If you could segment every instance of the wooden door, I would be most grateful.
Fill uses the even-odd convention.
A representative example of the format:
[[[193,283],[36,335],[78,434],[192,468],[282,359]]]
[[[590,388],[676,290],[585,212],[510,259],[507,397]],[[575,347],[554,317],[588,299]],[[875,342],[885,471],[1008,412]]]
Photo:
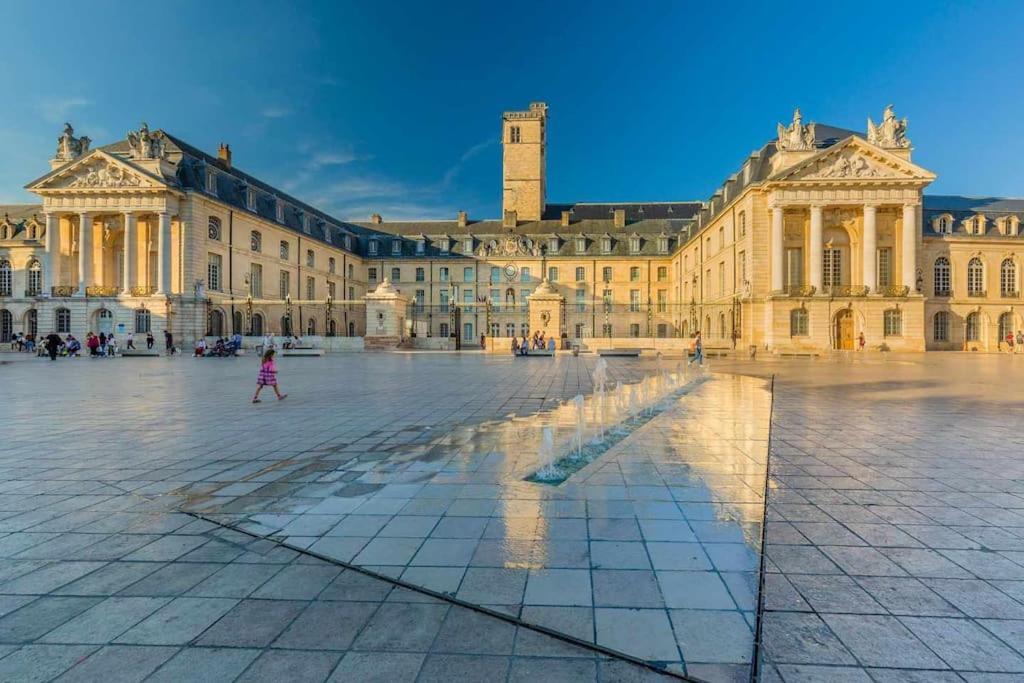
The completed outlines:
[[[836,348],[842,350],[854,350],[854,320],[852,311],[845,311],[836,316],[836,329],[835,336]]]

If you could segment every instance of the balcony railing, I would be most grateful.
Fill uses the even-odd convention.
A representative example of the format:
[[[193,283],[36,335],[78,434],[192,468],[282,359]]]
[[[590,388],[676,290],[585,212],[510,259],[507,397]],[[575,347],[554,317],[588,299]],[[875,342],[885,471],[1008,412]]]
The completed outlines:
[[[824,293],[831,297],[866,297],[869,289],[865,286],[845,285],[829,286],[824,288]]]
[[[74,295],[77,290],[77,287],[72,285],[60,285],[51,287],[51,295],[54,297],[70,297]]]
[[[1020,297],[1020,291],[1010,291],[1004,290],[1000,292],[1002,298],[1013,298],[1015,299]]]
[[[934,297],[950,297],[952,293],[950,289],[934,289]]]
[[[131,296],[136,297],[152,296],[157,289],[153,286],[144,285],[146,286],[134,286],[130,288],[129,292]]]
[[[0,289],[0,297],[9,297],[12,295],[12,291],[9,289]]]
[[[881,296],[888,297],[904,297],[908,296],[910,289],[908,286],[902,285],[894,285],[879,288],[878,291]]]
[[[34,287],[25,290],[25,297],[37,297],[41,295],[41,288]]]
[[[975,298],[984,298],[987,296],[987,292],[984,290],[968,290],[968,297]]]
[[[86,296],[91,297],[112,297],[117,296],[120,290],[117,286],[88,286],[86,289]]]
[[[809,297],[814,295],[816,291],[815,286],[805,285],[800,286],[790,286],[784,290],[787,295],[791,297]]]

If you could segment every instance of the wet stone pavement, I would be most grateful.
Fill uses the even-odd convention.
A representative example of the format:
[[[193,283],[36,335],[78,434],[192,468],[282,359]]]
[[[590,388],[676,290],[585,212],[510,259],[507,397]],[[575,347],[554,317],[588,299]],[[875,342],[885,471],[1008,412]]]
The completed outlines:
[[[558,487],[524,481],[537,467],[538,435],[549,426],[563,451],[573,430],[573,411],[562,403],[579,392],[590,396],[594,358],[519,359],[444,354],[360,355],[283,361],[281,377],[289,401],[248,404],[256,367],[248,360],[15,361],[0,366],[0,387],[18,399],[0,403],[0,680],[602,680],[664,678],[611,652],[619,652],[705,681],[747,680],[757,620],[761,533],[767,533],[759,676],[765,681],[1010,681],[1024,676],[1024,493],[1019,403],[1008,399],[1024,377],[1024,359],[940,354],[887,360],[714,362],[716,372]],[[619,360],[609,364],[610,384],[651,382],[660,370],[652,361]],[[776,374],[766,526],[764,496],[772,374]],[[577,645],[530,628],[531,624],[563,634]],[[608,402],[609,424],[622,405]]]

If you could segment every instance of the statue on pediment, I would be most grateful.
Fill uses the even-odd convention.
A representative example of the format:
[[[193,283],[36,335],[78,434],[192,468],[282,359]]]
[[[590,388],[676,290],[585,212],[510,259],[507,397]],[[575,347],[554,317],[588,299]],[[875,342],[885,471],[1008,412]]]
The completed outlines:
[[[805,126],[802,122],[802,116],[800,110],[795,108],[792,123],[788,127],[777,123],[778,140],[777,145],[778,149],[784,151],[794,151],[813,150],[815,146],[815,124],[811,123]]]
[[[137,160],[148,159],[160,159],[164,157],[165,153],[164,138],[160,132],[150,132],[147,124],[143,122],[138,132],[129,131],[127,135],[128,143],[132,154],[132,158]]]
[[[87,152],[91,143],[90,137],[82,136],[77,139],[74,135],[74,130],[70,123],[65,123],[64,129],[62,134],[58,139],[57,149],[55,159],[63,161],[70,161],[79,157]]]
[[[907,118],[897,119],[892,105],[888,105],[885,109],[881,123],[876,126],[869,116],[867,123],[868,142],[884,148],[907,148],[911,145],[906,135],[907,129]]]

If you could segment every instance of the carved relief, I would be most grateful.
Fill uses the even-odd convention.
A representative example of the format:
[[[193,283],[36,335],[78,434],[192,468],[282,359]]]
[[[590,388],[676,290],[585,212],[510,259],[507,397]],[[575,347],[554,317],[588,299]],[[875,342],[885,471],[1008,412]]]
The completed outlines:
[[[906,148],[910,147],[910,140],[906,137],[907,125],[907,118],[897,119],[892,105],[888,105],[885,109],[881,123],[876,126],[869,116],[867,124],[868,141],[883,148]]]
[[[82,136],[77,139],[74,135],[74,130],[70,123],[65,123],[63,134],[57,139],[57,147],[55,159],[62,161],[70,161],[80,157],[87,152],[91,143],[90,137]]]
[[[777,148],[784,151],[803,150],[809,150],[814,149],[815,131],[815,124],[811,123],[806,126],[802,125],[802,118],[799,108],[795,108],[792,123],[788,127],[781,124],[777,124],[778,139]]]
[[[829,178],[859,178],[876,177],[880,175],[879,170],[868,162],[863,156],[857,155],[847,156],[843,155],[831,161],[823,160],[819,163],[817,172],[808,177]]]
[[[540,257],[540,247],[536,244],[531,239],[516,235],[508,235],[500,240],[492,239],[482,244],[477,250],[478,255],[484,257],[499,256],[504,257],[527,256]]]
[[[137,187],[142,184],[141,179],[138,175],[132,173],[117,165],[104,160],[99,160],[99,162],[86,167],[80,174],[71,179],[67,186],[72,188],[123,187]]]

